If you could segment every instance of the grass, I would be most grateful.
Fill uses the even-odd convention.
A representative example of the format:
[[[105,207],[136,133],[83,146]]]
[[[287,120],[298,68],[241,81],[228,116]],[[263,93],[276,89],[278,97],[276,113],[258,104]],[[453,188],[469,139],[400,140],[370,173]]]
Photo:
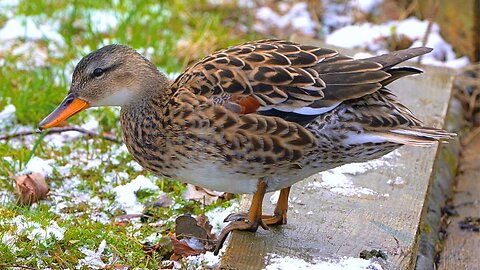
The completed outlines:
[[[159,268],[167,253],[158,252],[151,257],[146,257],[141,245],[149,235],[157,235],[157,241],[173,230],[173,217],[186,213],[198,214],[218,206],[220,202],[206,208],[199,203],[182,199],[181,195],[185,187],[177,181],[159,178],[132,166],[132,158],[116,144],[99,138],[88,139],[80,137],[60,146],[54,144],[50,136],[33,135],[22,139],[0,140],[0,218],[0,265],[19,265],[36,268],[89,268],[81,263],[86,249],[95,251],[103,240],[107,242],[105,263],[115,256],[115,264],[144,268]],[[239,32],[232,21],[241,20],[248,26],[248,16],[243,17],[235,5],[229,4],[221,9],[204,1],[129,1],[21,1],[7,9],[0,9],[0,29],[12,18],[17,18],[26,25],[31,21],[42,27],[53,27],[62,38],[63,42],[50,37],[32,39],[27,35],[21,35],[0,48],[0,112],[10,103],[16,107],[14,123],[0,130],[0,136],[21,129],[33,129],[65,96],[73,68],[77,61],[87,53],[106,44],[113,43],[127,44],[145,54],[162,70],[170,74],[179,73],[190,63],[217,49],[236,43],[257,38],[252,31]],[[103,222],[93,216],[100,215],[109,220],[125,212],[114,203],[115,194],[112,187],[127,183],[143,174],[157,184],[160,190],[141,190],[135,194],[141,202],[147,204],[162,192],[168,193],[175,202],[175,207],[161,209],[156,215],[161,225],[156,227],[143,223],[135,223],[121,226],[113,222]],[[19,174],[33,157],[47,160],[53,169],[48,181],[52,193],[49,198],[30,207],[16,205],[13,195],[14,185],[11,174]],[[85,123],[90,116],[99,122],[98,131],[120,136],[117,109],[103,108],[83,113],[73,118],[70,122],[77,124]],[[55,238],[53,234],[44,238],[33,236],[32,231],[39,228],[44,231],[57,225],[64,230],[63,237]],[[43,52],[43,60],[38,63],[35,59],[35,51]],[[109,18],[116,19],[113,28],[109,28]],[[230,11],[235,10],[235,18],[226,18]],[[21,49],[24,53],[13,53]]]

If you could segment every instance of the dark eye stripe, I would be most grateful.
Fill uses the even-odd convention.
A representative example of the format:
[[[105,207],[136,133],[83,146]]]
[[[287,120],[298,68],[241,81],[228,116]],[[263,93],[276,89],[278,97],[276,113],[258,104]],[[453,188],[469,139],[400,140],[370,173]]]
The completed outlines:
[[[93,77],[91,78],[100,77],[108,72],[117,68],[120,64],[114,64],[114,65],[104,68],[95,68],[91,76]]]

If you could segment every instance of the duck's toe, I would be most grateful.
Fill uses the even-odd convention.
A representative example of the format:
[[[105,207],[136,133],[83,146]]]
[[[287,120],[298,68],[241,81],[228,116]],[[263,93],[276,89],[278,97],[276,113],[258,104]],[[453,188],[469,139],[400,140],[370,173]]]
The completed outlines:
[[[256,232],[259,226],[268,231],[268,227],[261,218],[257,220],[249,220],[247,214],[243,213],[234,213],[236,214],[231,214],[224,220],[229,221],[228,219],[232,220],[222,231],[217,241],[216,248],[215,246],[214,254],[217,255],[222,247],[227,237],[231,231],[238,230],[245,231]]]
[[[274,213],[274,215],[262,215],[262,219],[264,223],[268,226],[282,225],[287,224],[287,212],[286,210],[281,213]]]

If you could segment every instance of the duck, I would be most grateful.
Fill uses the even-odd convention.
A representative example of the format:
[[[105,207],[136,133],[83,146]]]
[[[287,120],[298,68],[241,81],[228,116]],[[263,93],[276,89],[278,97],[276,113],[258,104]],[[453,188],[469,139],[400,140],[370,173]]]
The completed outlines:
[[[39,123],[39,129],[46,129],[60,125],[65,120],[90,107],[121,106],[120,120],[123,141],[134,159],[147,170],[157,175],[214,190],[239,194],[254,194],[248,213],[232,213],[223,222],[230,222],[220,233],[214,253],[218,254],[229,233],[235,230],[256,232],[259,226],[266,230],[271,226],[286,224],[290,187],[311,175],[349,163],[363,162],[378,158],[404,145],[427,146],[453,138],[454,134],[441,129],[426,126],[386,87],[392,82],[403,77],[423,73],[418,68],[396,66],[402,62],[430,52],[431,48],[424,47],[410,48],[364,59],[355,59],[341,54],[335,50],[281,40],[270,39],[247,42],[212,53],[189,67],[174,80],[170,80],[150,61],[130,47],[116,44],[105,46],[85,56],[75,67],[69,91],[59,106]],[[279,190],[280,194],[273,215],[262,214],[262,204],[265,193]]]

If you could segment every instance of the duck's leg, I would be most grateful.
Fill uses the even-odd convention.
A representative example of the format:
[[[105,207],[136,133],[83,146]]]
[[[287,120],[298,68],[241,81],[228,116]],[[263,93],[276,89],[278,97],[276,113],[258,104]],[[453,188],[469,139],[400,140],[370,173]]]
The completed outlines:
[[[253,196],[252,202],[247,214],[243,213],[233,214],[229,215],[224,221],[226,222],[231,221],[222,231],[218,239],[215,249],[214,254],[217,255],[228,235],[231,231],[236,230],[242,230],[254,232],[258,229],[259,225],[264,229],[268,229],[267,225],[263,222],[262,217],[262,206],[263,200],[266,190],[266,184],[261,178],[257,185],[257,189]]]
[[[274,211],[274,215],[265,215],[262,217],[263,221],[266,225],[282,225],[287,223],[288,200],[290,190],[290,186],[286,188],[282,189]]]

